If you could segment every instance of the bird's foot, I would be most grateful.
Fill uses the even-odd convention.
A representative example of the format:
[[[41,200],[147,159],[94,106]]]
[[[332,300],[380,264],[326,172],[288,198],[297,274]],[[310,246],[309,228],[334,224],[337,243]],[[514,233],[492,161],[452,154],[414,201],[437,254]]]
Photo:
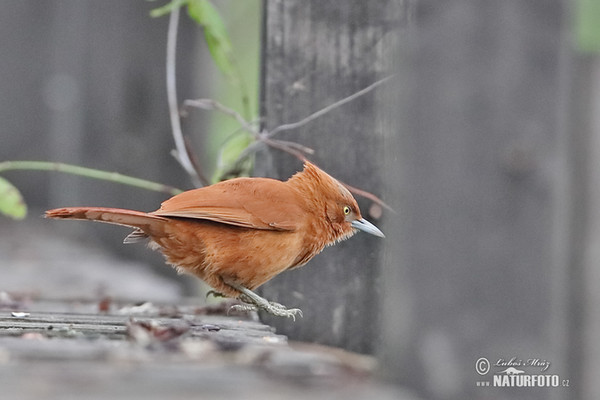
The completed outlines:
[[[288,309],[283,305],[279,303],[273,302],[267,302],[267,305],[261,306],[261,310],[262,309],[271,314],[277,316],[291,318],[295,321],[297,315],[303,318],[303,314],[301,309],[296,308],[292,308]]]
[[[254,305],[248,304],[236,304],[229,307],[228,314],[232,311],[241,312],[247,312],[258,311],[258,307]]]
[[[232,306],[229,310],[233,309],[237,311],[254,311],[263,310],[273,315],[290,318],[294,320],[298,314],[301,318],[303,315],[301,310],[296,308],[289,309],[281,304],[274,302],[270,302],[243,286],[232,282],[227,282],[228,285],[242,293],[238,298],[246,304]]]
[[[255,304],[240,304],[231,306],[229,310],[232,310],[244,312],[264,310],[270,314],[277,316],[291,318],[295,321],[297,315],[303,318],[303,314],[301,310],[297,308],[293,308],[289,309],[279,303],[264,301],[266,302],[259,305]]]

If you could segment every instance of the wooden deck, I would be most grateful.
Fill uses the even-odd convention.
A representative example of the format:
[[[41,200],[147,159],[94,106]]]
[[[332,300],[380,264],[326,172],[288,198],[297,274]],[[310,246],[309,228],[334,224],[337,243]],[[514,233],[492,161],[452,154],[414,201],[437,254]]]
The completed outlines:
[[[396,390],[376,382],[372,376],[376,365],[374,359],[328,347],[305,344],[290,344],[285,336],[277,335],[272,328],[257,321],[255,316],[227,316],[223,306],[204,308],[189,306],[141,304],[118,304],[107,301],[17,301],[5,293],[0,298],[0,386],[3,399],[138,399],[235,398],[252,399],[347,398],[392,399],[407,398]]]

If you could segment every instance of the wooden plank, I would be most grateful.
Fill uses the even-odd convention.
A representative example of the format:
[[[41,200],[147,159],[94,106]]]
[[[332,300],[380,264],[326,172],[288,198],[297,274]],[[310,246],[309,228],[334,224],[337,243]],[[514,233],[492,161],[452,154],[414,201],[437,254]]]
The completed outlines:
[[[296,122],[321,109],[364,88],[387,75],[388,41],[402,24],[404,3],[392,1],[296,1],[266,0],[263,55],[262,110],[267,130],[285,123]],[[262,294],[267,298],[304,311],[304,318],[295,323],[266,317],[266,321],[291,338],[335,345],[362,352],[372,352],[377,329],[378,301],[376,286],[380,261],[381,239],[358,233],[354,238],[328,249],[304,267],[281,275],[263,287]],[[279,133],[276,138],[298,142],[317,150],[312,160],[329,173],[344,182],[379,195],[382,187],[380,175],[382,147],[382,134],[372,92],[298,129]],[[301,168],[301,163],[292,156],[274,151],[257,156],[257,175],[275,176],[285,179]],[[370,202],[358,197],[364,216],[377,223],[368,213]]]

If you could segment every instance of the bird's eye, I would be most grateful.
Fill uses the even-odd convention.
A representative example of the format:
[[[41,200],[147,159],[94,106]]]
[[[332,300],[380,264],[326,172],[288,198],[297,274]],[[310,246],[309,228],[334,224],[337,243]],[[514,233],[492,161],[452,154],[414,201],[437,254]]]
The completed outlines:
[[[350,207],[346,206],[343,209],[344,214],[346,215],[350,214]]]

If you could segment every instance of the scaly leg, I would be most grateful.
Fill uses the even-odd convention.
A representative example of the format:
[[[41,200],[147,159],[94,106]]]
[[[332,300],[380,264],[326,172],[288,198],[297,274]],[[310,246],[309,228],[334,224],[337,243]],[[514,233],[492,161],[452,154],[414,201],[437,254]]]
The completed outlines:
[[[302,311],[296,308],[288,309],[284,306],[275,302],[270,302],[243,286],[233,282],[224,282],[228,285],[242,293],[239,299],[248,304],[244,305],[235,305],[230,308],[241,311],[256,311],[261,309],[273,315],[291,318],[295,321],[296,315],[303,316]]]

